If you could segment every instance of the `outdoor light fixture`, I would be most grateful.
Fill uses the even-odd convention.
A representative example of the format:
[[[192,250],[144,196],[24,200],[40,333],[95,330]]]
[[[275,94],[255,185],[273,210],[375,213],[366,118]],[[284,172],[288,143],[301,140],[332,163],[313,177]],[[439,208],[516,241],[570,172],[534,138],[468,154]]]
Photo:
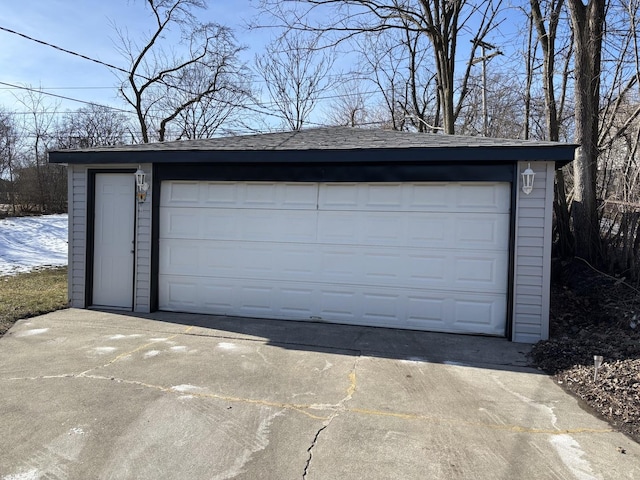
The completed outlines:
[[[530,162],[528,166],[522,173],[522,189],[523,193],[527,195],[531,193],[533,189],[534,181],[535,174],[531,168]]]
[[[135,175],[136,181],[137,197],[139,202],[145,202],[146,198],[149,187],[148,183],[146,183],[146,175],[139,165],[138,168],[134,175]]]

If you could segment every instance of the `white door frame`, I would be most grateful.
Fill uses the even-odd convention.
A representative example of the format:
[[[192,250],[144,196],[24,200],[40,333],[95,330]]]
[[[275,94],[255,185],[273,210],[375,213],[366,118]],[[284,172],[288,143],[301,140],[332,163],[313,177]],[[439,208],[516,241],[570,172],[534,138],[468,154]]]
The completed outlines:
[[[89,285],[87,290],[87,305],[92,306],[128,310],[133,310],[134,284],[135,235],[136,211],[134,170],[129,171],[90,171],[93,194],[91,200],[92,234],[88,242],[91,254],[87,261]]]

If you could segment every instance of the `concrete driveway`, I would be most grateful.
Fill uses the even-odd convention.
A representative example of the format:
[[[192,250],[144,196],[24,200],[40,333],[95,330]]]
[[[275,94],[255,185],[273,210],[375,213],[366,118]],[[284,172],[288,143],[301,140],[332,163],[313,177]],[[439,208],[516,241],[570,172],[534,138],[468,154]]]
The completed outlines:
[[[500,339],[318,324],[252,320],[160,313],[145,317],[71,309],[19,322],[0,341],[0,480],[37,479],[369,479],[640,479],[640,446],[585,411],[551,379],[525,367],[527,347]]]

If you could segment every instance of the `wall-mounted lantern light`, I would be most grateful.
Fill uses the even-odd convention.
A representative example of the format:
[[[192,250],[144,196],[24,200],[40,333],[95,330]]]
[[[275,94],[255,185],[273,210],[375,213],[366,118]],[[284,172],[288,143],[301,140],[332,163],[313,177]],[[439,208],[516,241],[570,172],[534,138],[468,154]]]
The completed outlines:
[[[531,193],[533,189],[534,181],[535,174],[531,168],[530,162],[528,166],[522,173],[522,189],[523,193],[527,195]]]
[[[147,192],[150,186],[146,182],[146,175],[139,165],[137,172],[135,172],[136,183],[137,197],[139,202],[143,202],[146,200]]]

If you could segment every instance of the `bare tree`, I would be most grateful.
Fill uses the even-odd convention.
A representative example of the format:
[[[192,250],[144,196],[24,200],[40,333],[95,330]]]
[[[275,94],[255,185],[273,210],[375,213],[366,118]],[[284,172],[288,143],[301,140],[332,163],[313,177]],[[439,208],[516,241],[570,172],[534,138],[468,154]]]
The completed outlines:
[[[603,50],[603,66],[599,120],[599,150],[596,193],[598,201],[598,217],[606,266],[611,270],[631,278],[638,278],[638,268],[640,262],[640,59],[639,0],[628,0],[610,4],[607,11],[607,33]]]
[[[386,108],[391,128],[397,130],[412,128],[420,132],[439,130],[440,116],[440,105],[436,82],[436,76],[429,66],[430,46],[425,36],[411,30],[408,24],[406,29],[393,30],[384,35],[369,33],[362,35],[358,43],[362,75],[368,77],[378,91],[381,103]]]
[[[518,138],[523,131],[524,113],[522,109],[523,99],[523,90],[515,85],[513,76],[502,73],[489,73],[486,78],[486,86],[483,78],[479,75],[470,76],[469,93],[462,109],[457,128],[457,133],[472,136],[484,135],[489,137],[508,138]],[[488,114],[485,122],[485,109]]]
[[[565,48],[565,59],[559,91],[560,98],[556,99],[557,89],[556,80],[557,76],[556,58],[562,58],[555,46],[558,39],[558,29],[564,5],[564,0],[547,0],[541,5],[540,0],[530,0],[531,10],[531,22],[537,33],[537,41],[542,51],[542,85],[545,102],[546,139],[553,141],[560,141],[561,120],[564,112],[570,63],[572,56],[572,41]],[[557,246],[557,252],[561,257],[566,257],[573,253],[573,237],[570,227],[570,218],[563,170],[557,170],[555,176],[555,189],[554,210],[556,218]],[[533,75],[533,71],[529,68],[529,82]]]
[[[17,164],[19,135],[17,125],[13,116],[5,111],[0,110],[0,181],[4,186],[0,203],[6,203],[10,205],[12,215],[16,215],[17,211],[16,206],[15,187],[14,183],[15,179],[15,172],[19,165]]]
[[[212,70],[201,65],[191,65],[183,71],[180,80],[181,89],[168,88],[162,104],[167,111],[179,111],[174,121],[178,139],[210,138],[224,127],[234,127],[238,122],[238,114],[244,111],[244,106],[251,95],[251,88],[249,82],[250,74],[240,66],[233,67],[228,63],[231,57],[225,59],[222,55],[216,69]],[[216,86],[214,92],[204,96],[197,102],[189,103],[189,97],[192,91],[204,91],[210,88],[213,82]]]
[[[204,0],[146,0],[155,24],[150,36],[140,44],[131,39],[122,31],[118,30],[121,43],[120,50],[130,63],[129,72],[120,89],[121,95],[135,110],[140,129],[142,143],[148,143],[156,134],[159,141],[165,140],[168,125],[176,120],[186,109],[222,92],[238,89],[234,81],[240,70],[237,54],[242,50],[237,44],[230,29],[214,23],[199,24],[192,10],[206,7]],[[167,49],[162,42],[173,26],[179,29],[182,36],[180,45],[186,53],[179,54],[175,48]],[[188,83],[196,71],[205,72],[206,76],[200,76],[196,85]]]
[[[264,80],[269,97],[274,109],[282,115],[285,125],[294,130],[299,130],[308,122],[310,115],[323,92],[327,91],[336,81],[335,77],[330,77],[335,58],[333,52],[325,50],[318,50],[319,37],[298,31],[292,31],[269,44],[266,48],[266,53],[256,57],[256,67],[258,75]]]
[[[445,133],[454,133],[456,120],[467,92],[467,82],[477,48],[497,24],[497,17],[502,0],[481,1],[464,0],[295,0],[288,2],[277,0],[261,0],[262,9],[274,16],[289,29],[336,34],[336,42],[341,42],[366,32],[381,34],[390,30],[409,30],[425,36],[431,43],[436,75],[438,94],[443,116],[442,121]],[[472,31],[472,44],[460,79],[456,78],[456,63],[461,60],[458,45],[459,38],[468,31]],[[318,11],[322,7],[332,8],[332,14]]]
[[[331,103],[327,118],[329,124],[339,126],[346,126],[355,127],[367,125],[371,121],[367,101],[368,95],[361,91],[361,83],[355,80],[346,83],[337,89],[337,96]]]
[[[125,115],[105,106],[92,105],[78,110],[79,111],[65,113],[59,121],[56,127],[55,138],[56,147],[64,149],[83,148],[124,144],[129,127],[129,119]]]
[[[362,77],[369,79],[378,93],[378,102],[377,115],[382,126],[394,130],[404,130],[410,115],[404,94],[405,90],[407,70],[406,51],[402,48],[401,41],[398,37],[402,33],[394,31],[395,35],[380,35],[376,33],[365,33],[359,37],[357,42],[360,59],[360,69]]]
[[[605,18],[606,0],[590,0],[585,4],[580,0],[567,0],[569,9],[574,39],[575,113],[575,139],[579,144],[573,164],[574,174],[574,192],[571,212],[575,237],[576,255],[594,262],[600,254],[600,241],[596,197],[596,182],[598,153],[598,137],[601,75],[601,63]]]
[[[63,166],[47,164],[47,152],[51,145],[54,137],[55,121],[59,105],[47,103],[44,93],[33,88],[27,88],[21,96],[17,97],[18,102],[23,105],[28,113],[25,117],[23,127],[23,136],[28,138],[28,146],[23,153],[25,157],[25,163],[21,169],[15,171],[16,177],[16,190],[20,193],[22,208],[35,208],[41,213],[59,210],[61,197],[66,201],[66,179],[63,187],[59,186],[62,173],[67,177]]]
[[[561,90],[560,106],[556,101],[556,89],[555,80],[557,72],[555,60],[558,56],[556,45],[558,26],[563,8],[564,0],[551,0],[545,3],[545,13],[543,14],[540,0],[530,0],[532,20],[537,33],[537,38],[542,50],[542,63],[543,67],[542,82],[545,100],[546,119],[548,140],[559,141],[560,120],[564,103],[564,97],[566,90]]]

